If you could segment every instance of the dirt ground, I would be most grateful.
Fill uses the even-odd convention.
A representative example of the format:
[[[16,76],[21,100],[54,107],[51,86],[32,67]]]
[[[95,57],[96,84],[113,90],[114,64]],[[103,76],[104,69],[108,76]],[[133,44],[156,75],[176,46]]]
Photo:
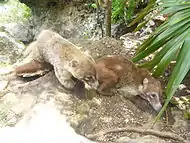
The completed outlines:
[[[22,80],[19,78],[12,80],[6,89],[2,90],[0,94],[1,96],[0,100],[1,112],[0,124],[2,127],[7,126],[14,126],[18,121],[22,119],[23,115],[35,105],[40,102],[44,103],[51,100],[55,103],[56,108],[60,110],[61,113],[67,116],[68,120],[78,133],[88,137],[103,130],[114,129],[126,127],[135,127],[141,129],[149,129],[156,114],[147,102],[137,96],[133,100],[129,100],[120,96],[107,96],[97,95],[95,91],[89,90],[85,99],[81,99],[73,95],[72,92],[65,90],[56,79],[53,71],[52,71],[41,77],[27,82]],[[104,38],[99,41],[76,40],[72,39],[71,41],[79,46],[83,46],[82,50],[86,51],[96,59],[105,55],[114,55],[112,54],[129,56],[127,48],[123,48],[122,42],[108,38]],[[174,133],[188,141],[190,141],[190,126],[189,121],[184,119],[181,111],[178,108],[174,107],[167,111],[167,118],[163,118],[161,121],[156,123],[152,129],[157,131]],[[149,133],[143,134],[135,132],[118,131],[113,133],[108,133],[104,135],[96,137],[94,140],[104,143],[115,142],[121,142],[122,137],[129,137],[133,139],[141,138],[147,136],[151,139],[151,142],[164,143],[181,143],[182,141],[165,138],[149,135]],[[187,81],[187,87],[190,91],[189,80]]]

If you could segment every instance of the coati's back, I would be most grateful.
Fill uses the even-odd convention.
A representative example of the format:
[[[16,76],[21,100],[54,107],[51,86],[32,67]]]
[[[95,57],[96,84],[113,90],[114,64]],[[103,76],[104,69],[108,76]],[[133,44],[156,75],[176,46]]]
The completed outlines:
[[[124,82],[125,85],[128,81],[130,83],[139,82],[143,80],[142,74],[139,70],[134,63],[133,63],[128,59],[126,57],[114,55],[112,55],[110,56],[102,57],[96,61],[96,65],[99,66],[98,70],[103,70],[103,68],[106,68],[113,71],[118,75],[119,79],[119,83],[122,84]]]
[[[152,77],[150,73],[147,69],[143,68],[139,68],[131,61],[127,58],[123,56],[111,55],[113,56],[110,56],[104,57],[100,59],[100,62],[97,60],[96,64],[97,62],[101,63],[102,62],[104,63],[106,68],[110,69],[116,73],[119,77],[119,83],[122,84],[122,83],[126,85],[127,84],[132,84],[137,85],[142,84],[143,79],[146,78],[150,80],[149,82],[152,84],[153,84],[158,81],[153,77]]]
[[[89,60],[85,54],[81,52],[78,47],[62,37],[62,36],[57,33],[50,30],[44,30],[38,35],[37,40],[40,53],[42,53],[44,59],[51,63],[59,62],[60,60],[63,61],[70,61],[76,57],[77,57],[77,59],[81,61],[85,60],[86,62],[87,58]]]

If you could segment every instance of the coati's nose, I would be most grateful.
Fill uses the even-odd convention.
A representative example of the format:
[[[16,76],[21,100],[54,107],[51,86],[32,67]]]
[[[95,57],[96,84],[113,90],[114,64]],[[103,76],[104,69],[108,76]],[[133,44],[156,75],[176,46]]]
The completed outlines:
[[[159,103],[155,104],[154,104],[151,106],[155,109],[154,110],[158,112],[162,109],[162,105]]]
[[[92,83],[88,83],[93,89],[97,90],[99,86],[99,84],[98,80],[96,80]]]
[[[146,94],[146,100],[148,100],[148,101],[151,105],[155,111],[159,112],[161,110],[162,106],[160,101],[159,94],[155,92],[149,92],[147,93]]]

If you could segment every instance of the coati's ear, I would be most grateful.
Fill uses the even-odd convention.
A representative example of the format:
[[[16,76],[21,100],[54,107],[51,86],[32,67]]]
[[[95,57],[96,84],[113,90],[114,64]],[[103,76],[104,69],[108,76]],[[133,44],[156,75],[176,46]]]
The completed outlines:
[[[147,89],[148,83],[148,79],[146,77],[143,81],[143,88],[144,90]]]
[[[142,83],[143,84],[139,86],[139,91],[142,92],[147,88],[148,80],[149,79],[145,78]]]
[[[78,61],[77,60],[73,60],[70,62],[70,66],[74,68],[78,66]]]

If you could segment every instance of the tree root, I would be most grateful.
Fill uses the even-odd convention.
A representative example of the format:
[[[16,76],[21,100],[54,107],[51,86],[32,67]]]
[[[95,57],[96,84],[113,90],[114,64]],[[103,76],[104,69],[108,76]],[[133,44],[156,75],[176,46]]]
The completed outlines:
[[[146,135],[153,135],[161,138],[165,138],[169,139],[178,140],[185,143],[188,142],[185,139],[174,133],[166,132],[154,131],[156,130],[150,129],[143,129],[130,127],[127,127],[123,128],[109,129],[101,131],[95,134],[92,134],[86,135],[89,139],[93,139],[98,138],[105,135],[106,134],[110,133],[123,132],[134,132]]]

